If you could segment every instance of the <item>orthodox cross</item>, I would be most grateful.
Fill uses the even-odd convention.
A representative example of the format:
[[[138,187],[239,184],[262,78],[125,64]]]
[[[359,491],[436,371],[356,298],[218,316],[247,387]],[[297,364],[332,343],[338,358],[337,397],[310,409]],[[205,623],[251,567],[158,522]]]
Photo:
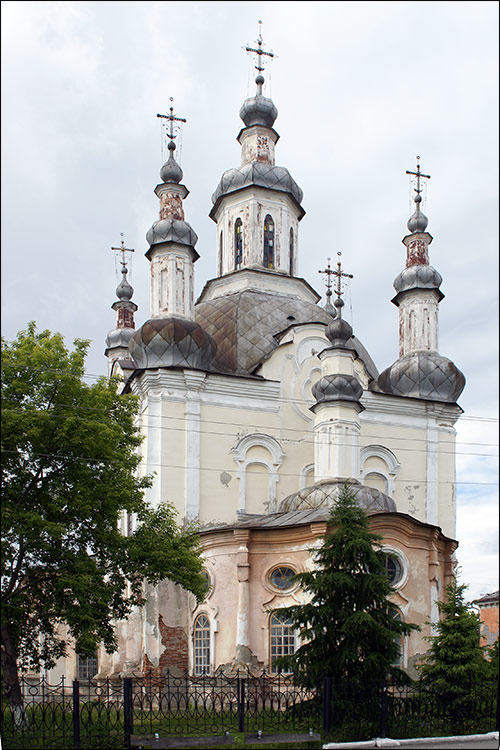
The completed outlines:
[[[127,267],[126,266],[125,256],[125,252],[129,252],[133,253],[134,249],[125,247],[124,239],[124,234],[120,232],[121,240],[121,246],[119,247],[114,247],[110,248],[114,251],[118,251],[121,252],[121,263],[123,268]]]
[[[416,176],[417,180],[416,179],[417,185],[415,190],[417,194],[420,194],[422,191],[420,187],[420,179],[425,178],[430,179],[430,175],[425,175],[420,172],[420,163],[419,165],[420,156],[416,155],[417,163],[416,172],[408,171],[407,169],[406,174],[407,174]]]
[[[327,306],[331,306],[330,300],[332,293],[332,276],[335,272],[331,268],[330,263],[331,259],[329,256],[327,259],[327,268],[322,271],[317,271],[322,274],[326,274],[326,285],[327,289],[326,292],[327,302]]]
[[[330,265],[331,258],[327,258],[328,263],[327,268],[323,271],[319,271],[319,273],[323,273],[327,275],[327,290],[326,295],[331,298],[332,292],[331,288],[332,286],[332,281],[331,277],[334,276],[337,278],[337,285],[335,290],[337,294],[337,297],[340,297],[343,292],[342,291],[341,281],[342,277],[349,278],[353,279],[353,275],[342,272],[341,264],[340,260],[341,252],[338,252],[339,260],[337,263],[337,270],[332,269]]]
[[[161,114],[157,114],[157,118],[162,118],[170,122],[170,133],[169,131],[168,136],[171,140],[175,139],[176,135],[174,132],[174,122],[186,123],[187,121],[186,119],[174,116],[174,110],[172,104],[170,107],[170,113],[167,115]],[[173,97],[170,97],[170,101],[173,102]]]
[[[259,35],[256,41],[258,48],[253,48],[247,45],[245,48],[246,52],[250,52],[257,55],[255,68],[260,74],[264,70],[262,56],[266,56],[272,58],[275,56],[273,52],[268,52],[262,49],[263,39],[262,40],[261,29],[262,22],[263,21],[259,20]]]

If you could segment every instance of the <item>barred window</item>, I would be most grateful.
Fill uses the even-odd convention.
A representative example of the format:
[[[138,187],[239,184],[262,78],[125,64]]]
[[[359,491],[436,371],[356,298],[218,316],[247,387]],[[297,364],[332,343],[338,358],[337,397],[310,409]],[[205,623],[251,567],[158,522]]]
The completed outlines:
[[[272,585],[277,588],[284,591],[290,589],[294,585],[292,579],[296,572],[291,568],[287,566],[278,566],[272,570],[269,576],[269,580]]]
[[[263,264],[265,268],[274,268],[274,223],[272,218],[270,215],[266,215],[264,222],[264,235],[263,258]]]
[[[200,614],[195,620],[193,632],[194,658],[194,669],[195,675],[199,675],[208,674],[210,670],[210,625],[208,617],[204,614]]]
[[[77,655],[77,680],[88,680],[93,678],[98,673],[98,666],[97,653],[94,653],[92,656],[88,657]]]
[[[235,223],[234,231],[235,233],[235,269],[241,268],[242,262],[242,240],[243,236],[242,229],[242,221],[239,217]]]
[[[291,618],[280,617],[277,613],[270,616],[270,646],[269,650],[270,660],[270,673],[277,673],[280,671],[275,664],[275,660],[279,657],[295,653],[296,643],[295,634]]]

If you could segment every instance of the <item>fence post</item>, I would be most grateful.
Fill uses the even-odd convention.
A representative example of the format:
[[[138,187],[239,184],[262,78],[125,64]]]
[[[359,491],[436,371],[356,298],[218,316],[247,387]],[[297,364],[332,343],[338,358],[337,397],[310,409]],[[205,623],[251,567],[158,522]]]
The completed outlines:
[[[380,737],[384,739],[387,735],[387,686],[385,676],[382,682],[381,710],[380,736]]]
[[[78,680],[74,680],[72,686],[72,698],[73,720],[73,744],[74,750],[80,750],[80,717],[79,684]]]
[[[330,677],[323,678],[322,710],[322,727],[325,738],[329,735],[331,727],[331,713],[332,691],[332,678]]]
[[[131,736],[133,732],[133,712],[132,689],[132,678],[124,678],[123,681],[124,716],[124,731],[125,747],[130,750],[131,744]]]
[[[244,712],[245,690],[245,680],[238,675],[237,680],[237,689],[238,711],[238,732],[244,732]]]

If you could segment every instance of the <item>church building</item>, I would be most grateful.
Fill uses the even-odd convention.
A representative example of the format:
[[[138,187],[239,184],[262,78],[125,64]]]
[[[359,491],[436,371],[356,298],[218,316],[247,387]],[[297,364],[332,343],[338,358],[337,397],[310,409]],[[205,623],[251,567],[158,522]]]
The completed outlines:
[[[124,379],[123,391],[139,396],[145,473],[154,473],[154,483],[146,493],[150,504],[173,503],[182,519],[199,522],[208,592],[203,603],[167,581],[147,589],[147,604],[118,625],[119,649],[111,656],[100,652],[94,671],[101,677],[180,668],[198,675],[248,664],[251,669],[274,671],[274,659],[299,647],[299,636],[278,609],[304,600],[291,576],[314,567],[312,549],[320,543],[330,509],[347,481],[369,515],[371,530],[382,536],[388,576],[396,590],[393,597],[404,619],[423,627],[402,640],[401,666],[410,670],[427,649],[428,622],[438,619],[438,604],[454,571],[456,501],[455,492],[455,424],[462,411],[456,402],[466,384],[463,374],[438,349],[438,307],[443,298],[440,273],[430,265],[428,220],[421,210],[422,175],[417,165],[414,212],[409,221],[392,303],[399,309],[399,358],[380,372],[343,314],[343,267],[328,263],[326,305],[320,305],[320,295],[300,275],[300,225],[305,216],[303,194],[287,168],[276,164],[279,136],[275,126],[278,113],[274,102],[263,94],[262,38],[258,37],[256,94],[244,101],[239,114],[243,124],[236,138],[241,146],[241,163],[224,171],[213,193],[210,217],[216,225],[216,275],[206,283],[196,303],[193,293],[197,235],[185,217],[184,201],[189,194],[175,156],[174,113],[170,110],[169,158],[161,168],[156,192],[160,214],[147,233],[146,261],[151,265],[149,318],[135,328],[136,307],[125,261],[115,303],[116,327],[107,335],[106,350],[110,374],[120,373]],[[123,518],[123,534],[131,533],[136,519]]]

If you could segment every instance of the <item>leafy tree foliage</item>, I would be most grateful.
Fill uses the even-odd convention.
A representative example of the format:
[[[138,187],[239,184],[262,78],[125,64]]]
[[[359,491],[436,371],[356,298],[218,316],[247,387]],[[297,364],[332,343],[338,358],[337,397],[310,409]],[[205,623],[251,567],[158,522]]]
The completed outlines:
[[[484,654],[484,649],[480,645],[480,617],[465,600],[466,584],[458,585],[455,579],[446,589],[446,600],[438,603],[439,611],[443,616],[434,626],[437,633],[429,638],[431,645],[425,661],[419,668],[423,681],[428,687],[441,696],[448,706],[458,710],[468,711],[468,704],[477,699],[479,693],[483,693],[488,680],[489,669]]]
[[[279,615],[290,618],[300,632],[302,644],[293,655],[281,657],[277,662],[278,666],[292,670],[305,685],[316,685],[323,677],[332,677],[336,681],[347,680],[354,684],[372,684],[391,670],[400,671],[391,666],[398,660],[400,638],[418,627],[395,619],[398,610],[389,597],[393,591],[386,574],[383,554],[377,544],[382,538],[370,532],[367,514],[357,503],[351,489],[346,484],[330,514],[327,532],[323,538],[321,547],[315,551],[315,570],[296,575],[295,579],[309,598],[307,603],[276,610]]]
[[[2,579],[1,646],[2,667],[13,705],[21,702],[17,670],[50,666],[67,651],[67,638],[61,635],[63,625],[81,655],[91,654],[101,642],[110,653],[116,647],[113,620],[124,618],[135,604],[141,604],[144,579],[153,584],[168,577],[202,599],[206,590],[195,528],[178,529],[172,508],[165,504],[152,511],[142,497],[152,478],[138,475],[141,438],[137,423],[138,402],[132,395],[118,395],[117,382],[102,378],[91,384],[84,382],[84,361],[89,342],[75,339],[73,352],[67,349],[60,334],[38,333],[33,322],[10,344],[2,339],[2,477],[3,491],[1,575]],[[119,528],[128,514],[136,514],[137,530],[126,537]]]

